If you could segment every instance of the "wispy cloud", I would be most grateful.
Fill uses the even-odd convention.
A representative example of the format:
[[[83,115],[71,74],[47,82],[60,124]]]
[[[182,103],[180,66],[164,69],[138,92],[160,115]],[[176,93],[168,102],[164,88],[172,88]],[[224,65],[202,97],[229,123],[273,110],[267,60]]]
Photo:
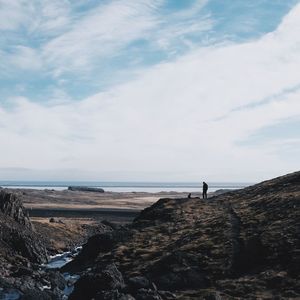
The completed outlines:
[[[53,66],[56,75],[76,69],[90,69],[97,63],[96,59],[101,59],[116,56],[118,51],[136,39],[140,38],[146,31],[154,28],[157,21],[152,14],[154,9],[159,5],[159,1],[141,1],[137,3],[130,1],[116,1],[111,3],[101,5],[86,15],[79,21],[74,23],[71,29],[48,43],[43,47],[43,54],[49,65]]]
[[[0,30],[7,30],[14,31],[18,29],[22,29],[24,34],[25,32],[33,34],[44,32],[53,34],[57,33],[57,29],[62,28],[66,28],[70,20],[71,14],[71,6],[68,0],[58,1],[60,0],[46,1],[42,1],[34,0],[29,2],[24,0],[1,0],[0,5]]]
[[[18,56],[14,49],[18,47],[25,47],[34,49],[43,62],[44,67],[55,77],[78,72],[78,75],[84,77],[85,73],[97,70],[105,63],[118,57],[127,55],[126,47],[130,46],[133,42],[143,40],[154,47],[154,51],[164,50],[170,52],[176,48],[174,45],[179,43],[186,47],[192,45],[191,40],[187,39],[187,35],[198,33],[210,29],[211,21],[207,14],[199,18],[199,13],[207,1],[196,1],[194,5],[180,12],[173,12],[165,15],[160,9],[167,3],[163,0],[157,0],[130,1],[120,0],[109,2],[104,2],[86,9],[84,14],[76,10],[76,6],[71,5],[69,1],[46,1],[42,3],[36,0],[27,5],[25,1],[20,0],[6,1],[2,0],[3,4],[0,8],[0,14],[4,16],[0,25],[0,31],[9,29],[15,32],[16,41],[10,41],[10,47],[7,53],[3,52],[3,60],[6,61],[6,57]],[[136,60],[128,55],[128,59]],[[2,41],[7,45],[7,39]],[[31,60],[34,66],[35,61]]]
[[[204,32],[208,32],[212,29],[213,25],[213,21],[209,13],[202,13],[203,9],[208,2],[207,0],[197,0],[194,4],[184,10],[177,12],[170,13],[161,18],[160,28],[154,32],[147,38],[158,45],[157,46],[163,49],[168,51],[169,53],[173,51],[177,52],[180,48],[185,47],[190,50],[193,46],[197,45],[199,48],[199,36]],[[193,41],[198,34],[198,39],[196,38],[195,44]],[[178,47],[179,43],[182,46]]]

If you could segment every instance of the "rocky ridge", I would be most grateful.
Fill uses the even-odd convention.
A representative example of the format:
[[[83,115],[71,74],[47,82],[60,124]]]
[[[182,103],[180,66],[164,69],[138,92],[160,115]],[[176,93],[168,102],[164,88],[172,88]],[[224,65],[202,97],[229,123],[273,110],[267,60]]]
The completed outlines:
[[[94,236],[88,242],[83,248],[82,253],[63,269],[82,274],[70,299],[154,299],[296,299],[300,297],[300,241],[300,171],[240,190],[223,194],[206,200],[182,198],[178,199],[162,199],[143,211],[134,221],[132,225]]]

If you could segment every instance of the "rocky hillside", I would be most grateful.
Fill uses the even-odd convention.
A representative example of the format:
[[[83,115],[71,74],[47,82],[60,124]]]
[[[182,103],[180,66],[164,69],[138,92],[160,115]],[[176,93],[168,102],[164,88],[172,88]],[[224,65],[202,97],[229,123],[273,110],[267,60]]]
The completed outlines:
[[[142,212],[131,226],[95,236],[90,239],[77,259],[66,266],[65,270],[81,273],[81,278],[76,284],[71,299],[163,299],[300,299],[300,241],[300,171],[237,191],[223,194],[204,201],[199,199],[162,199]]]

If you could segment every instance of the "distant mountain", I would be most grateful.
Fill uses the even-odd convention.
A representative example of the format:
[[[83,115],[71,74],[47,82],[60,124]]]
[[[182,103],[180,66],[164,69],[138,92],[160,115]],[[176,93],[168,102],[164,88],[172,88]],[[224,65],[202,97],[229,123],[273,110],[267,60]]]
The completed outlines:
[[[84,247],[80,255],[72,262],[65,266],[64,270],[81,272],[82,276],[75,285],[75,290],[69,299],[138,299],[243,299],[300,299],[300,171],[236,191],[232,191],[204,201],[199,199],[162,199],[140,213],[131,226],[120,228],[108,233],[93,236]]]

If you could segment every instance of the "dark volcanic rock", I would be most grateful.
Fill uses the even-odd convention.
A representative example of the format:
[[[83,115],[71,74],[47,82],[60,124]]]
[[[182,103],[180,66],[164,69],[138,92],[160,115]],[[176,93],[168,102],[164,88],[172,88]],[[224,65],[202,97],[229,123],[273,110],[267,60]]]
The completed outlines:
[[[28,228],[32,229],[32,225],[28,216],[23,206],[23,204],[21,200],[16,194],[8,192],[4,190],[0,190],[0,212],[1,212],[6,216],[10,217],[14,220],[21,225],[23,225]]]
[[[116,293],[124,287],[124,280],[122,275],[114,264],[111,264],[106,266],[100,265],[91,273],[86,274],[77,281],[75,285],[75,291],[70,295],[69,300],[79,300],[84,299],[88,300],[97,297],[97,299],[113,299],[111,298],[106,298],[112,293]]]
[[[198,267],[200,263],[196,256],[190,254],[183,251],[174,251],[173,253],[165,255],[159,260],[152,265],[148,270],[148,275],[160,288],[168,290],[201,288],[205,287],[209,285],[209,281],[207,277],[205,272]]]
[[[101,253],[106,253],[110,251],[119,243],[126,242],[124,241],[130,237],[130,233],[127,229],[122,227],[118,230],[115,230],[107,225],[106,230],[102,233],[97,234],[89,238],[87,242],[84,246],[82,250],[76,258],[76,259],[63,267],[62,270],[66,272],[72,271],[72,272],[81,270],[85,267],[89,266],[91,263],[93,266],[95,258]]]
[[[146,289],[151,287],[151,283],[146,277],[140,276],[135,276],[128,279],[128,283],[130,290],[137,290],[142,288],[146,288]]]
[[[13,257],[19,255],[32,262],[37,263],[42,263],[47,261],[47,253],[45,248],[41,242],[39,236],[34,231],[31,223],[20,198],[16,195],[1,189],[0,194],[0,251],[2,252],[3,258],[6,258],[12,262]]]
[[[18,194],[14,194],[7,190],[1,190],[0,193],[0,279],[0,299],[17,299],[18,295],[22,299],[28,299],[32,300],[37,299],[41,300],[45,299],[62,299],[63,294],[62,291],[65,286],[65,281],[62,275],[56,271],[48,271],[42,270],[40,264],[47,262],[47,253],[44,246],[32,225],[23,206],[21,199]]]
[[[100,188],[89,187],[79,186],[70,186],[69,185],[68,190],[72,191],[89,192],[93,192],[104,193],[104,189]]]
[[[137,294],[136,295],[136,299],[139,300],[163,300],[163,299],[158,292],[159,291],[148,289],[143,289],[145,288],[138,290]]]
[[[122,274],[126,287],[114,289],[114,295],[102,288],[96,281],[103,276],[98,268],[92,267],[84,284],[85,289],[92,289],[96,299],[117,299],[121,295],[129,294],[136,299],[172,299],[176,296],[183,299],[287,299],[300,297],[300,177],[300,171],[240,190],[228,192],[205,201],[198,199],[161,199],[156,203],[143,211],[126,231],[126,238],[115,238],[122,235],[122,230],[116,229],[107,235],[92,237],[81,253],[87,253],[73,262],[87,267],[103,264],[110,265],[114,263]],[[76,286],[74,295],[83,287]]]

